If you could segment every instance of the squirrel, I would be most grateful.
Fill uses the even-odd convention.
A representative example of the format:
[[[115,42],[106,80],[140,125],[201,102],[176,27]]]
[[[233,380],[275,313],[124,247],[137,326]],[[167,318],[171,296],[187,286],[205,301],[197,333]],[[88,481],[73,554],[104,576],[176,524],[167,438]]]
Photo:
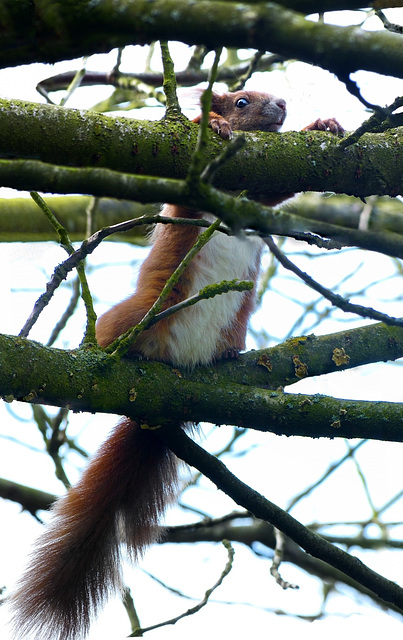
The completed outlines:
[[[89,464],[78,483],[54,504],[51,520],[41,535],[26,570],[10,600],[15,637],[20,639],[29,634],[39,640],[76,640],[86,635],[94,617],[111,594],[122,589],[121,566],[121,547],[125,544],[132,559],[137,560],[149,545],[158,540],[161,534],[160,521],[166,507],[177,495],[178,474],[176,458],[152,430],[146,430],[133,420],[123,418]],[[159,360],[171,365],[191,368],[198,365],[208,365],[223,357],[235,357],[244,348],[248,321],[254,307],[254,291],[227,293],[182,310],[156,324],[139,335],[128,356]],[[158,224],[153,233],[152,249],[142,265],[134,294],[105,313],[97,322],[97,339],[100,347],[106,347],[140,321],[158,297],[167,280],[195,242],[200,232],[198,226]],[[191,263],[166,302],[166,308],[196,293],[207,284],[234,279],[257,281],[263,242],[258,236],[228,236],[217,231]],[[283,99],[261,92],[240,91],[221,95],[213,92],[209,124],[213,131],[228,140],[234,130],[277,132],[286,118],[286,104]],[[165,216],[212,220],[215,216],[181,206],[167,204],[162,211]],[[329,130],[336,135],[344,130],[335,119],[315,121],[305,129]]]

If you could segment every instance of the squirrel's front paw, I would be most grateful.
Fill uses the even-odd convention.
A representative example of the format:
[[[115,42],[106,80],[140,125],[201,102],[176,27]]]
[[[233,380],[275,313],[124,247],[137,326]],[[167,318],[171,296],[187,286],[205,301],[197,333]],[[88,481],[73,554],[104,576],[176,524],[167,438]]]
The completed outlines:
[[[305,126],[303,130],[313,130],[328,131],[335,135],[339,135],[341,136],[344,134],[345,130],[335,118],[323,119],[319,118],[309,125]]]
[[[218,134],[221,138],[226,139],[231,139],[233,136],[232,128],[228,121],[218,115],[214,115],[216,116],[210,118],[209,125],[214,132]]]

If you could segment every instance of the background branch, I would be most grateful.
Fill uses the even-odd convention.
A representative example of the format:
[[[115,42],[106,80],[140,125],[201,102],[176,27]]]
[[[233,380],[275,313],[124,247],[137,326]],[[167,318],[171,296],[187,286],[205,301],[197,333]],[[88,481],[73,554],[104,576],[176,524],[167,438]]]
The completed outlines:
[[[143,71],[135,73],[124,73],[113,71],[109,73],[87,70],[82,78],[80,86],[90,86],[111,85],[124,90],[139,91],[139,82],[155,88],[161,87],[163,83],[163,74],[156,71]],[[186,70],[176,72],[176,80],[179,87],[192,87],[203,82],[208,82],[209,69],[196,68],[189,65]],[[238,61],[238,64],[224,65],[218,67],[216,81],[232,83],[234,79],[244,76],[250,68],[251,61]],[[41,81],[37,86],[48,92],[66,90],[76,75],[76,71],[69,71],[52,76]],[[254,61],[253,71],[267,71],[274,65],[284,61],[282,56],[275,54],[267,54]]]
[[[310,220],[317,220],[348,228],[374,231],[379,234],[388,231],[403,235],[403,203],[399,200],[386,197],[368,197],[365,204],[359,199],[343,195],[335,195],[331,197],[321,194],[305,193],[288,202],[283,207],[285,211]],[[0,242],[14,242],[55,240],[55,235],[44,218],[39,213],[36,205],[28,198],[17,197],[0,200]],[[75,241],[84,239],[86,233],[86,210],[92,198],[85,196],[47,196],[46,201],[68,232],[71,239]],[[160,204],[142,204],[137,202],[105,198],[100,198],[96,204],[95,220],[98,228],[110,227],[123,221],[138,218],[144,215],[153,215],[159,211]],[[147,224],[131,227],[122,227],[122,232],[105,238],[114,240],[119,239],[141,245],[146,244]]]
[[[246,545],[260,557],[265,557],[265,553],[261,551],[260,545],[264,545],[268,550],[275,549],[275,539],[273,526],[263,520],[253,518],[251,523],[251,514],[247,512],[235,512],[221,518],[200,521],[190,525],[174,526],[166,528],[162,544],[176,544],[202,542],[219,542],[224,538],[229,539],[233,544],[237,542]],[[307,553],[289,537],[285,537],[284,554],[283,562],[290,563],[329,584],[340,583],[351,587],[368,596],[382,607],[386,606],[401,613],[400,609],[378,598],[375,594],[353,580],[344,573]],[[376,550],[378,545],[383,547],[388,546],[388,541],[382,541],[378,538],[349,537],[340,537],[330,540],[326,534],[321,534],[329,542],[347,547],[361,548],[361,543],[364,548]],[[390,540],[391,548],[401,548],[401,540]],[[242,525],[241,520],[248,520]]]
[[[34,5],[28,0],[21,0],[16,7],[14,0],[2,0],[5,5],[13,4],[12,10],[4,11],[2,38],[4,45],[0,54],[0,67],[35,62],[49,62],[107,51],[115,47],[148,43],[160,39],[181,41],[188,44],[201,44],[213,49],[219,46],[251,48],[264,52],[269,42],[271,50],[283,56],[319,65],[332,72],[348,74],[361,69],[403,78],[403,55],[399,35],[387,32],[368,32],[356,27],[343,27],[307,21],[303,15],[275,3],[249,3],[247,21],[243,3],[206,0],[190,3],[185,0],[156,0],[151,4],[143,0],[122,0],[113,2],[83,3],[79,0],[67,4],[46,0],[36,0]],[[379,56],[379,50],[388,50],[388,56]]]

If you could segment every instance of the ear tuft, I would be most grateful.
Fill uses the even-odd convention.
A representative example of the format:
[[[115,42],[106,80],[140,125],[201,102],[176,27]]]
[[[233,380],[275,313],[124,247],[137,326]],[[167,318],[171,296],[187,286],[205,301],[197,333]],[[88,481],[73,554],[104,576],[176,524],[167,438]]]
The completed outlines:
[[[222,109],[223,99],[225,97],[213,91],[212,94],[212,98],[211,111],[220,114],[222,113]]]

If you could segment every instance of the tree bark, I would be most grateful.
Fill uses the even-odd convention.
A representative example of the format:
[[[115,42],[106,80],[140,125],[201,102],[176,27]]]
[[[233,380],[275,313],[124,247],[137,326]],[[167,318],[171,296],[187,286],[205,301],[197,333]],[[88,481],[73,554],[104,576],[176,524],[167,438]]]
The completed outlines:
[[[276,355],[282,356],[282,377],[285,384],[302,378],[302,367],[296,367],[296,355],[300,366],[304,364],[304,374],[314,375],[315,368],[309,371],[301,346],[309,350],[311,337],[289,340],[289,354],[276,353],[276,347],[244,355],[247,365],[221,362],[214,368],[201,368],[193,372],[182,371],[179,377],[177,371],[162,363],[141,361],[117,360],[97,350],[83,349],[68,351],[45,347],[32,341],[2,335],[0,339],[0,394],[7,402],[18,401],[71,408],[75,411],[103,412],[126,415],[146,424],[157,425],[166,422],[166,415],[173,421],[210,422],[217,424],[231,424],[279,434],[318,437],[364,438],[403,442],[403,433],[400,403],[340,400],[324,396],[313,396],[268,390],[281,376],[276,370]],[[328,358],[327,371],[351,367],[352,360],[346,352],[337,365],[334,350],[344,344],[341,335],[332,334],[333,356]],[[403,347],[389,336],[389,358],[400,357]],[[344,334],[344,338],[351,345],[356,335],[353,330]],[[365,329],[357,330],[357,344],[360,345]],[[319,351],[320,338],[313,338]],[[271,379],[270,367],[276,373]],[[385,348],[382,360],[387,358]],[[373,327],[366,327],[370,334]]]
[[[53,106],[12,100],[0,100],[0,155],[4,158],[24,158],[64,166],[104,168],[133,174],[174,178],[185,178],[196,142],[198,127],[185,118],[175,122],[164,120],[156,122],[132,120]],[[341,150],[338,137],[318,131],[310,132],[265,133],[257,132],[244,134],[247,143],[234,157],[218,170],[214,180],[216,186],[227,190],[243,188],[253,197],[257,194],[271,192],[286,193],[304,191],[330,191],[363,197],[376,194],[394,196],[403,194],[403,179],[401,169],[403,162],[403,128],[399,127],[382,133],[367,133],[356,143]],[[3,186],[32,189],[62,193],[64,178],[54,183],[54,172],[45,170],[40,176],[40,167],[2,160],[0,164],[0,176]],[[203,152],[203,163],[207,164],[229,144],[213,134]],[[100,196],[119,197],[119,193],[103,191],[104,180],[99,181],[96,192],[80,185],[78,176],[74,191]],[[88,174],[82,178],[88,185]]]
[[[0,20],[2,47],[0,54],[0,67],[39,62],[54,62],[80,56],[106,52],[116,47],[137,44],[146,44],[156,40],[177,40],[189,44],[203,44],[213,49],[222,46],[237,48],[252,48],[262,51],[270,50],[283,56],[319,65],[323,68],[344,76],[360,69],[403,78],[403,54],[400,35],[386,32],[367,32],[358,27],[340,27],[306,20],[304,15],[273,3],[248,3],[246,12],[244,3],[201,0],[192,3],[187,0],[155,0],[151,3],[146,0],[102,0],[95,3],[88,0],[34,0],[2,0],[0,7]],[[379,51],[388,51],[386,56],[379,55]]]

